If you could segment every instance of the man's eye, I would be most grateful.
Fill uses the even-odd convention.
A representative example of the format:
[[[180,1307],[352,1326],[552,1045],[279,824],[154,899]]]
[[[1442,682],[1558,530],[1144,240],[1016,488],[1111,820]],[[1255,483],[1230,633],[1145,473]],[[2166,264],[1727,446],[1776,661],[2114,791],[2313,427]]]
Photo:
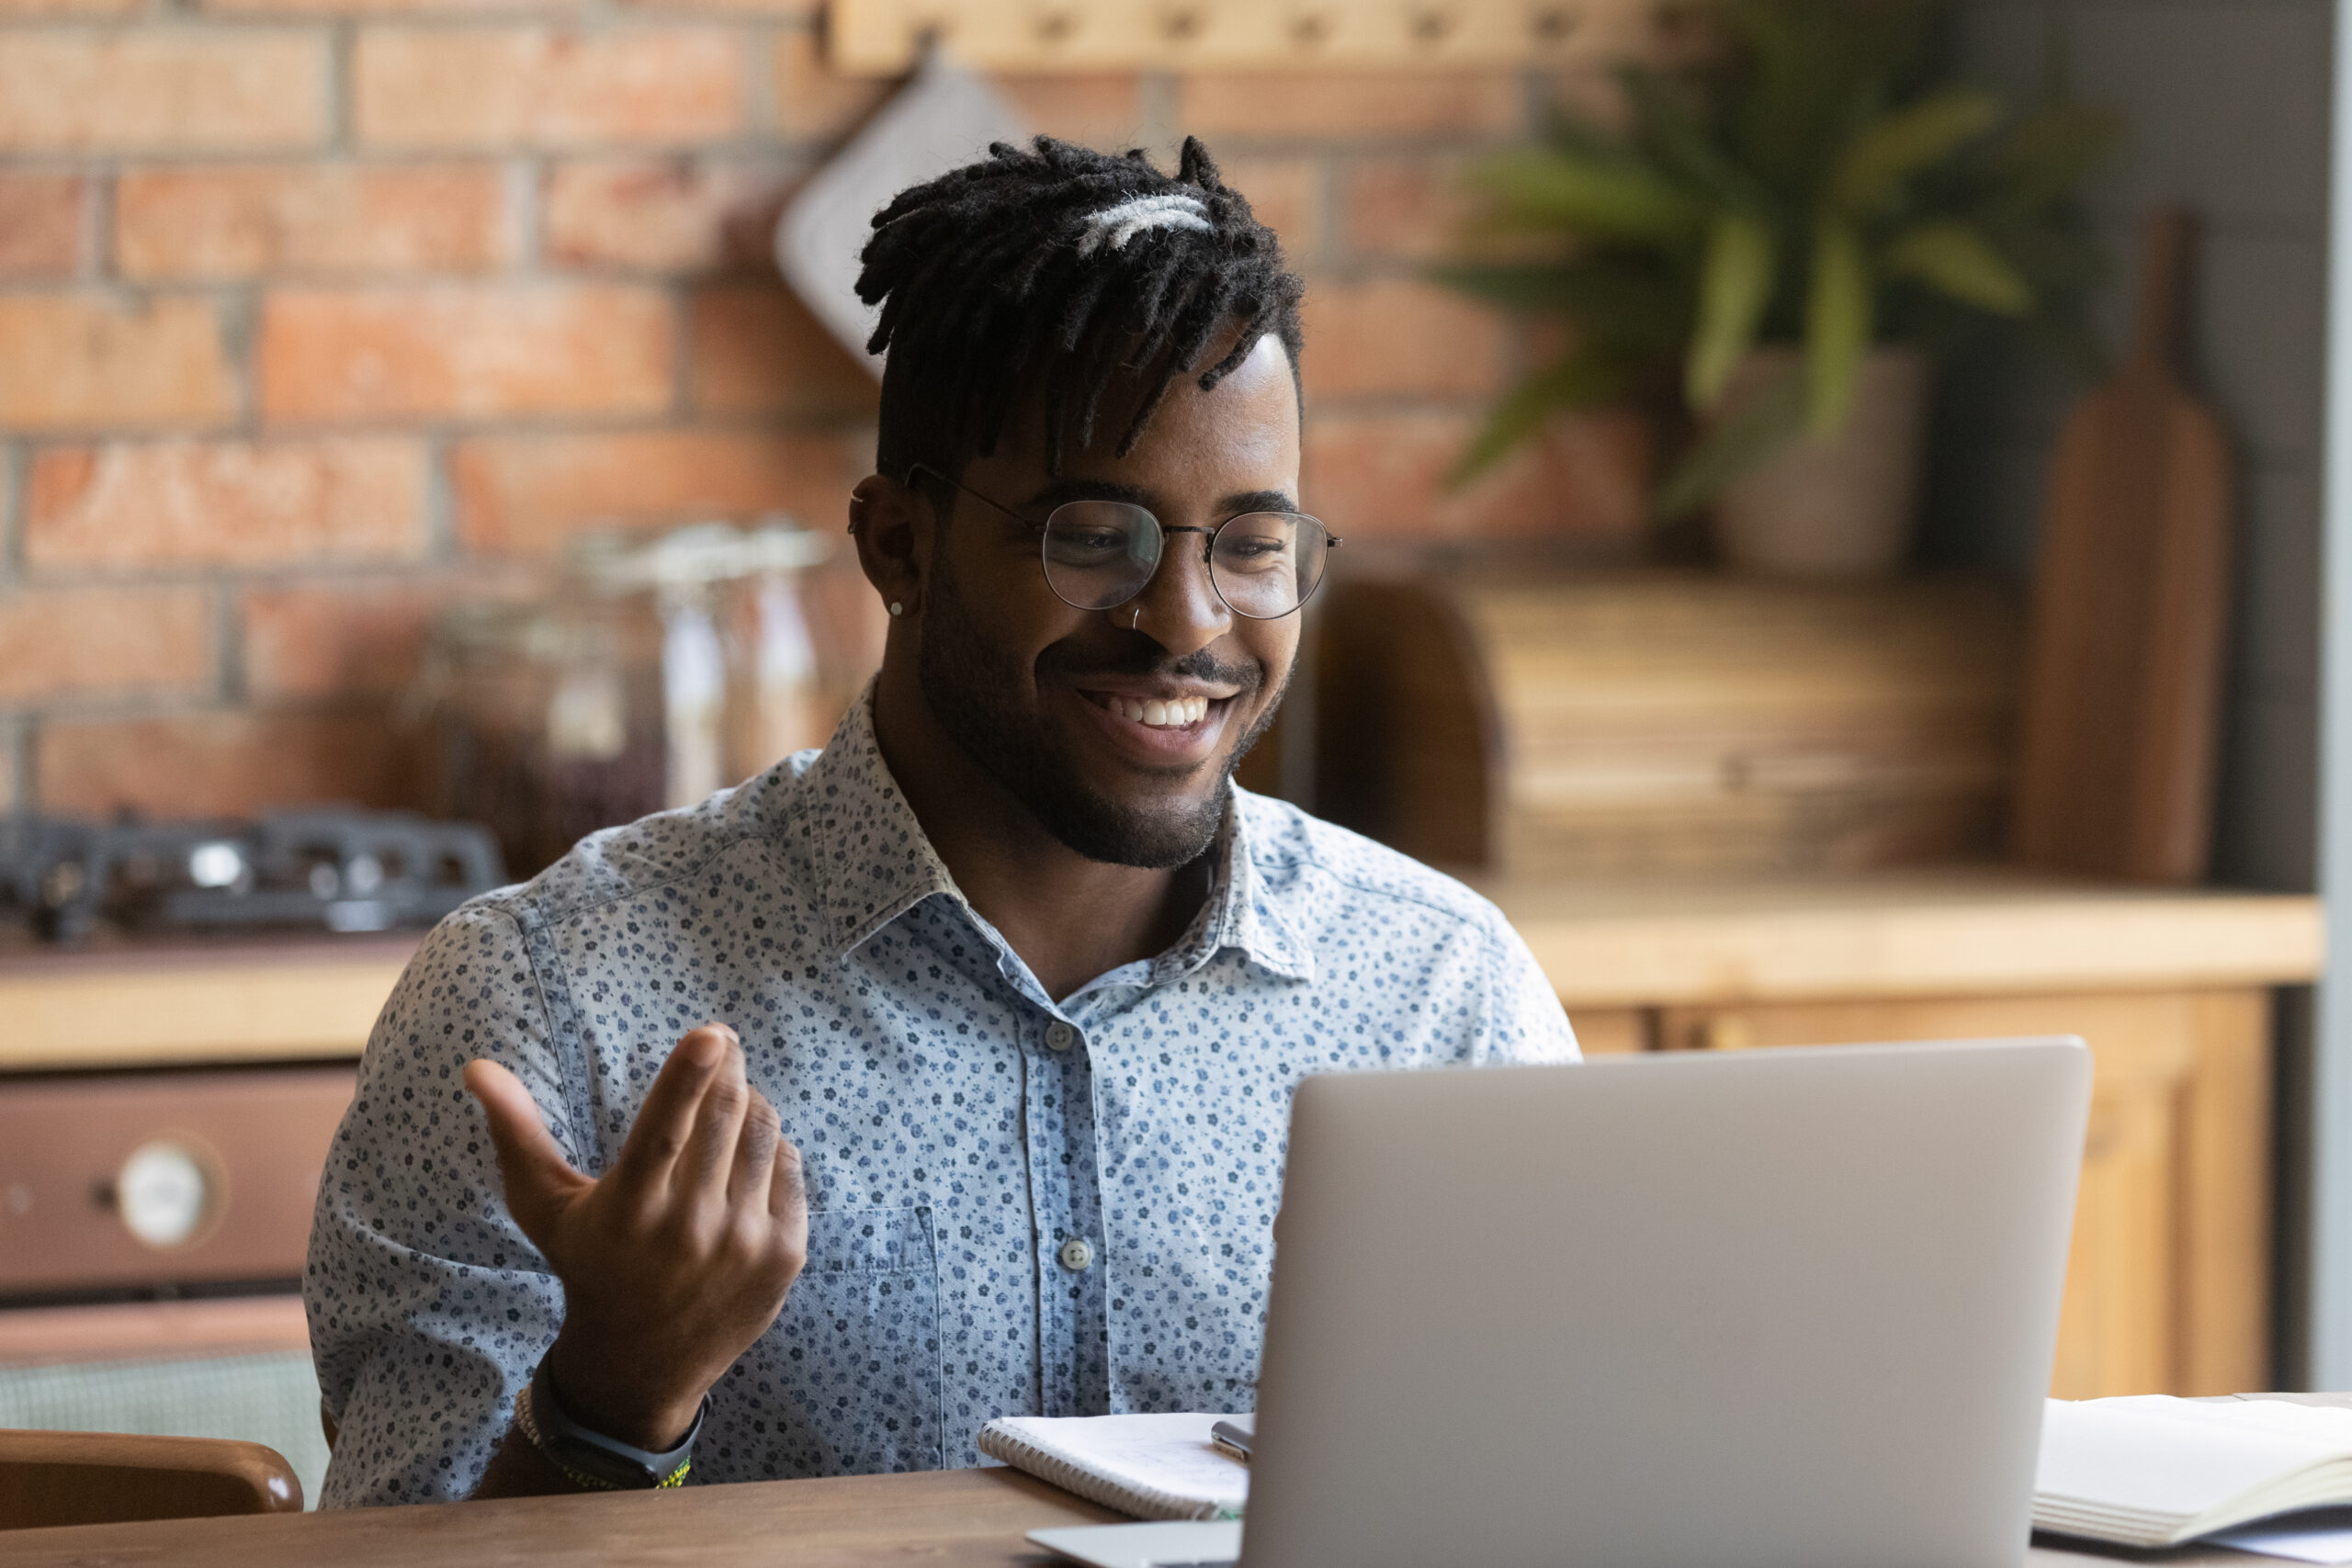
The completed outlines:
[[[1287,542],[1278,536],[1251,536],[1221,540],[1218,553],[1220,558],[1236,566],[1264,566],[1272,564],[1288,553]]]

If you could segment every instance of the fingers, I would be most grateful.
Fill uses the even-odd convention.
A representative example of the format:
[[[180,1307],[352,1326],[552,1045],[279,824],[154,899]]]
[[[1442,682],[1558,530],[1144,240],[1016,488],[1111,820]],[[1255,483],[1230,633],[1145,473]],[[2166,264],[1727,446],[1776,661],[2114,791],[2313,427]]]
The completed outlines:
[[[624,1145],[615,1169],[628,1186],[649,1191],[660,1191],[671,1179],[673,1168],[690,1143],[706,1089],[726,1058],[729,1036],[713,1026],[705,1026],[684,1036],[658,1074]]]
[[[725,1208],[729,1179],[751,1102],[742,1051],[735,1032],[722,1024],[706,1028],[721,1035],[723,1043],[723,1057],[706,1085],[688,1148],[672,1169],[673,1195],[680,1200],[703,1201],[712,1212]]]
[[[482,1106],[500,1169],[507,1207],[525,1235],[544,1250],[544,1241],[563,1201],[594,1183],[569,1165],[525,1086],[511,1071],[491,1060],[479,1059],[467,1063],[462,1081]]]
[[[778,1220],[797,1224],[800,1228],[802,1244],[805,1247],[807,1217],[807,1196],[805,1172],[800,1151],[791,1142],[779,1139],[769,1184],[768,1207],[770,1214]]]
[[[781,1137],[779,1114],[763,1094],[751,1090],[726,1188],[729,1209],[739,1212],[749,1206],[764,1206]]]

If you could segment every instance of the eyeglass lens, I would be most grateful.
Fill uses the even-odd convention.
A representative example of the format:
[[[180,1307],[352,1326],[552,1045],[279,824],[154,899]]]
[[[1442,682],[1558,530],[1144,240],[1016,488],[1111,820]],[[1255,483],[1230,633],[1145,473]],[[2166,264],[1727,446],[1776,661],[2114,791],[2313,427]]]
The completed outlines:
[[[1123,604],[1139,594],[1159,567],[1165,547],[1162,527],[1150,511],[1124,502],[1082,501],[1057,506],[1046,520],[1042,547],[1046,581],[1058,597],[1077,608],[1101,611]],[[1231,517],[1216,532],[1209,552],[1210,579],[1220,598],[1237,614],[1251,618],[1271,619],[1294,612],[1314,590],[1324,569],[1328,533],[1321,522],[1299,513],[1253,513]]]

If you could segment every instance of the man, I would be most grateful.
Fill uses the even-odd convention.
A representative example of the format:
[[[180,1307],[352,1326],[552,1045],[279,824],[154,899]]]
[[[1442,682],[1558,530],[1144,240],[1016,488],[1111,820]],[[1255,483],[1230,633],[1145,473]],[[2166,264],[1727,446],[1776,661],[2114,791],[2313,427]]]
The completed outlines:
[[[698,806],[593,836],[536,880],[473,902],[430,935],[381,1015],[322,1182],[306,1290],[325,1404],[341,1428],[323,1500],[333,1506],[973,1464],[978,1428],[998,1415],[1251,1407],[1290,1091],[1309,1070],[1574,1057],[1568,1025],[1527,952],[1488,904],[1412,862],[1228,784],[1279,704],[1329,541],[1299,508],[1298,280],[1195,142],[1176,173],[1043,140],[907,192],[877,217],[862,283],[888,350],[876,467],[850,508],[861,563],[892,617],[882,671],[828,745]]]

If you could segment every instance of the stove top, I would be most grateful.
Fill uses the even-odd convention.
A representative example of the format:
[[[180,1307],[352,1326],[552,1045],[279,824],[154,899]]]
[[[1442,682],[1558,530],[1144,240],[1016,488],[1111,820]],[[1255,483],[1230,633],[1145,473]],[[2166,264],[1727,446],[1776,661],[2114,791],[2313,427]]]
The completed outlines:
[[[505,882],[500,850],[487,830],[471,823],[433,821],[413,813],[333,807],[270,814],[242,821],[151,821],[128,817],[107,824],[30,814],[0,818],[0,909],[13,913],[51,942],[78,942],[109,920],[129,929],[190,931],[289,927],[353,933],[433,923],[472,897]]]

